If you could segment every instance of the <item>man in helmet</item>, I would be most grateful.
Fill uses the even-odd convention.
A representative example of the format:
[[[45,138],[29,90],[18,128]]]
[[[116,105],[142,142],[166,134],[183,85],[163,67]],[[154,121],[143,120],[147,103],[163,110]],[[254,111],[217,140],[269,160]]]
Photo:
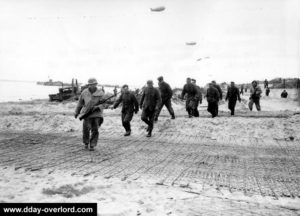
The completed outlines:
[[[253,108],[253,104],[255,104],[257,111],[260,111],[261,110],[260,103],[260,99],[262,91],[260,87],[258,85],[257,81],[254,81],[253,80],[252,85],[250,89],[250,98],[249,98],[250,100],[248,105],[251,112]]]
[[[240,93],[238,88],[236,87],[234,82],[231,82],[230,88],[229,86],[228,89],[225,101],[229,100],[228,104],[228,108],[231,112],[232,117],[233,116],[235,112],[235,108],[237,100],[240,102],[241,102]]]
[[[125,132],[124,136],[130,136],[131,132],[131,127],[130,123],[133,117],[134,112],[135,113],[137,114],[139,109],[138,102],[135,96],[132,92],[129,91],[128,85],[125,84],[124,86],[123,84],[121,96],[117,99],[113,106],[113,109],[116,109],[122,101],[122,124],[125,129],[126,133]]]
[[[148,132],[147,137],[151,137],[152,135],[153,125],[154,121],[155,113],[158,109],[158,107],[161,103],[161,97],[159,91],[153,87],[153,82],[152,80],[148,80],[147,83],[147,87],[144,89],[140,103],[140,108],[142,109],[142,113],[141,118],[148,126],[147,130]]]
[[[215,88],[213,83],[209,83],[209,88],[207,89],[206,98],[207,98],[208,106],[207,111],[211,113],[212,114],[212,118],[216,117],[218,114],[218,103],[220,98],[220,94],[218,90]]]
[[[158,77],[158,82],[160,94],[161,96],[162,102],[159,106],[157,111],[155,114],[155,121],[159,120],[158,119],[158,117],[164,105],[167,108],[171,116],[171,119],[175,119],[175,116],[174,111],[172,107],[171,99],[172,99],[173,92],[169,84],[165,82],[162,76]]]
[[[181,95],[182,100],[186,94],[186,111],[188,112],[189,118],[193,117],[194,115],[194,110],[195,98],[197,94],[197,90],[196,86],[191,83],[191,78],[187,78],[186,80],[186,84],[184,86]]]
[[[221,88],[220,85],[217,84],[216,81],[213,80],[212,83],[213,87],[217,89],[219,93],[219,100],[222,100],[223,98],[223,93]],[[216,109],[217,107],[217,116],[218,114],[219,108],[217,105]],[[219,104],[219,101],[218,102]]]
[[[202,104],[202,95],[200,87],[196,84],[196,79],[191,79],[191,83],[196,87],[197,91],[197,93],[194,99],[195,105],[194,103],[193,111],[194,117],[199,117],[199,113],[198,109],[199,103]]]
[[[84,113],[91,109],[91,114],[84,118],[83,123],[83,142],[85,146],[85,149],[88,149],[90,146],[90,151],[93,151],[97,144],[99,133],[99,128],[103,122],[103,109],[102,105],[97,105],[102,99],[104,95],[103,91],[97,88],[97,80],[94,78],[90,78],[88,81],[88,88],[84,89],[81,94],[75,111],[75,118],[77,118],[80,113]]]

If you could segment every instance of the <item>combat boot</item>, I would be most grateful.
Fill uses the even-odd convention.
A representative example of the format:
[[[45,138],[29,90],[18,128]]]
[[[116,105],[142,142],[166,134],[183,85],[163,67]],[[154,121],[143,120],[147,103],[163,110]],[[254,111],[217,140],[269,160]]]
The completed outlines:
[[[173,114],[171,117],[171,119],[175,119],[175,115]]]
[[[125,131],[127,132],[123,135],[126,136],[130,136],[131,135],[131,131]]]
[[[90,146],[90,149],[88,150],[93,151],[95,150],[94,147],[95,146]]]
[[[152,130],[149,130],[149,131],[146,137],[151,137],[152,135]]]

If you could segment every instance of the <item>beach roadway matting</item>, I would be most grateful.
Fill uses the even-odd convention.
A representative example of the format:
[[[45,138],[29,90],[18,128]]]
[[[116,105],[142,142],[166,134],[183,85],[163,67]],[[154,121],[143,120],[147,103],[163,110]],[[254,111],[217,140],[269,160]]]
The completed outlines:
[[[214,188],[221,191],[226,190],[230,192],[239,191],[248,196],[259,194],[263,196],[271,196],[275,198],[284,197],[289,197],[293,198],[300,197],[299,173],[300,165],[300,143],[296,140],[279,140],[271,139],[265,140],[257,138],[246,137],[242,139],[230,136],[221,140],[215,140],[202,136],[186,136],[175,133],[162,131],[149,139],[142,134],[135,135],[130,137],[124,137],[113,134],[100,134],[99,141],[96,151],[92,152],[83,149],[80,136],[65,134],[43,134],[28,132],[0,132],[0,167],[7,167],[13,166],[17,169],[32,171],[47,169],[51,172],[62,170],[74,175],[86,176],[93,175],[109,178],[115,177],[124,180],[130,179],[135,180],[142,178],[155,180],[159,185],[170,185],[185,188],[192,192],[197,193],[210,188]]]

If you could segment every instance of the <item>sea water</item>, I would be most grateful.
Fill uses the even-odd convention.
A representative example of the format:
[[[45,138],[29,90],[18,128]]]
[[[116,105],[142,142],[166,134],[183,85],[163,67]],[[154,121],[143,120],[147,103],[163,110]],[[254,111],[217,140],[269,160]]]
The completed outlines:
[[[1,81],[0,79],[0,102],[21,101],[25,101],[37,99],[49,99],[49,94],[55,94],[59,92],[59,90],[60,86],[51,86],[37,85],[36,82],[20,81]],[[106,92],[108,92],[112,93],[114,88],[110,87],[104,87],[105,91]],[[101,89],[101,85],[97,87]]]

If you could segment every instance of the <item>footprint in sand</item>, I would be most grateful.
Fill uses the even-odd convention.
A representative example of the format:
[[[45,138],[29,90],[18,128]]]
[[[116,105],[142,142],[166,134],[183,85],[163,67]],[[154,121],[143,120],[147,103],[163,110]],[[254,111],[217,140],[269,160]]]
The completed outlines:
[[[84,187],[81,189],[77,189],[72,185],[64,185],[57,188],[43,188],[42,193],[48,195],[57,195],[57,194],[67,198],[71,198],[75,196],[78,197],[84,194],[86,194],[94,190],[94,187]]]

